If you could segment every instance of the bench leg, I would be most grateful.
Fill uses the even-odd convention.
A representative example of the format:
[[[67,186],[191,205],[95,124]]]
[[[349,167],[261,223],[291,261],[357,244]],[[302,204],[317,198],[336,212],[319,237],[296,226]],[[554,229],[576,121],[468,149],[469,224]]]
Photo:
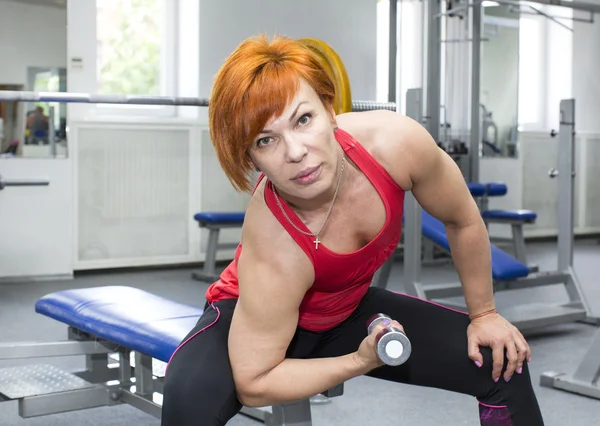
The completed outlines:
[[[217,280],[218,276],[215,271],[216,265],[216,253],[217,253],[220,230],[219,228],[209,228],[209,236],[205,260],[203,268],[201,272],[195,272],[191,275],[195,280],[213,282]]]
[[[307,398],[296,402],[274,406],[272,408],[272,416],[266,424],[266,426],[312,426],[312,422],[310,402]]]
[[[514,223],[510,226],[512,227],[513,245],[515,255],[516,259],[520,261],[524,264],[527,264],[526,257],[527,257],[522,224],[518,223]]]

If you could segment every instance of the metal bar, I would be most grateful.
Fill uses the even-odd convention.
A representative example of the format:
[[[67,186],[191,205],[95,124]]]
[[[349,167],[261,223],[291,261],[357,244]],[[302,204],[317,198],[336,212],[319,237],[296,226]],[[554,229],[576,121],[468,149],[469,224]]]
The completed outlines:
[[[557,6],[562,7],[594,13],[600,13],[600,4],[594,4],[589,2],[562,0],[530,0],[531,3],[535,3],[553,6]],[[446,16],[474,6],[480,6],[483,2],[482,0],[478,0],[471,3],[468,3],[449,10],[443,13],[438,13],[436,17]],[[521,2],[514,0],[493,0],[500,4],[520,6]]]
[[[427,39],[427,72],[426,77],[427,81],[426,94],[426,118],[427,128],[430,134],[436,143],[439,142],[441,103],[441,32],[441,20],[435,17],[441,10],[441,0],[432,0],[426,3],[428,8]]]
[[[152,358],[139,352],[135,352],[135,365],[134,369],[136,388],[136,394],[144,396],[152,395],[154,391],[153,386]]]
[[[600,13],[600,4],[595,4],[574,0],[576,1],[554,0],[531,0],[532,3],[538,3],[546,5],[564,7],[576,10],[580,10],[595,13]],[[499,3],[504,4],[520,4],[516,1],[498,0],[494,0]]]
[[[4,189],[4,187],[11,186],[47,186],[51,183],[48,178],[43,179],[39,178],[27,178],[11,179],[5,180],[0,174],[0,190]]]
[[[600,331],[597,332],[593,341],[582,360],[580,364],[573,375],[573,379],[577,381],[589,383],[591,385],[597,385],[600,372]]]
[[[543,16],[561,26],[561,27],[565,28],[573,33],[573,29],[564,24],[560,22],[554,17],[530,5],[529,4],[529,8],[533,10],[536,14]]]
[[[469,154],[469,172],[467,178],[470,182],[479,182],[479,171],[480,149],[481,136],[480,123],[480,94],[481,72],[481,42],[482,20],[482,5],[478,4],[472,7],[472,24],[471,75],[471,125]]]
[[[366,101],[362,101],[358,100],[356,101],[352,101],[352,109],[354,112],[358,112],[374,110],[380,110],[384,109],[387,110],[396,111],[396,103],[392,102],[384,102]]]
[[[563,272],[573,265],[574,225],[574,185],[575,163],[574,159],[575,151],[575,99],[565,99],[560,102],[560,120],[558,148],[558,207],[558,270]]]
[[[152,399],[150,399],[151,395],[148,397],[124,389],[119,391],[119,401],[135,408],[155,418],[160,419],[162,412],[162,405],[156,402]]]
[[[78,93],[54,92],[38,92],[16,91],[0,91],[0,100],[10,101],[33,102],[85,103],[108,104],[156,105],[166,105],[197,106],[204,107],[208,106],[208,99],[188,97],[171,97],[157,96],[135,95],[109,95]]]
[[[189,106],[208,107],[209,103],[208,99],[202,98],[180,97],[168,97],[133,95],[104,95],[77,93],[55,92],[37,92],[15,91],[0,91],[0,101],[41,102],[80,103],[144,105]],[[379,109],[396,110],[396,104],[392,102],[388,103],[386,102],[364,101],[357,100],[352,102],[352,110],[356,112]]]
[[[55,132],[56,134],[55,123],[55,115],[56,111],[54,106],[49,106],[49,122],[48,141],[50,148],[50,154],[53,158],[57,156],[56,141]]]
[[[109,395],[109,390],[104,387],[96,387],[79,390],[62,392],[23,398],[19,400],[18,411],[20,417],[26,418],[42,416],[86,409],[104,406],[112,405]]]
[[[76,341],[63,341],[61,342],[30,342],[8,343],[0,343],[0,360],[9,359],[37,358],[44,357],[57,357],[81,355],[100,354],[106,354],[112,351],[97,342],[91,341],[82,342]]]
[[[405,196],[405,205],[404,242],[405,246],[404,255],[404,281],[405,291],[410,295],[423,298],[425,297],[420,280],[421,280],[422,229],[421,208],[411,192],[407,192]],[[406,96],[406,112],[408,116],[419,122],[422,120],[422,89],[408,89]]]
[[[594,23],[594,13],[588,11],[589,15],[589,18],[574,17],[551,15],[554,19],[560,19],[577,22],[588,23]],[[520,14],[525,15],[537,15],[538,13],[525,10],[521,9],[518,7],[512,7],[508,9],[510,13]]]
[[[397,38],[398,34],[397,27],[397,18],[398,0],[389,0],[389,43],[388,86],[388,102],[396,102],[397,55]]]

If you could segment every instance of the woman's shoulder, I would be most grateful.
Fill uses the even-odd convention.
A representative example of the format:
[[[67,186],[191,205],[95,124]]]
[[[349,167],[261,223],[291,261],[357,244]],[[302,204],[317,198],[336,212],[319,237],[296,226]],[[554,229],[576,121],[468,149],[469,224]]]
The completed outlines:
[[[411,155],[411,145],[410,140],[414,134],[414,121],[406,116],[387,110],[374,110],[376,111],[356,112],[338,115],[338,125],[351,136],[372,155],[402,188],[410,188],[410,181],[408,172],[405,162]]]

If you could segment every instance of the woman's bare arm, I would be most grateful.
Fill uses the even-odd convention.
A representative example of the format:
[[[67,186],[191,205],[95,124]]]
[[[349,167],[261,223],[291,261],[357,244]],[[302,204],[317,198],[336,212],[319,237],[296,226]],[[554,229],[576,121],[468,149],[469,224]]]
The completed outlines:
[[[354,353],[335,358],[313,359],[286,359],[286,352],[298,325],[299,307],[314,278],[313,266],[306,255],[260,201],[251,201],[246,216],[242,239],[242,253],[238,262],[239,286],[240,296],[233,316],[229,337],[229,354],[238,397],[245,406],[264,406],[306,398],[319,393],[353,377],[364,374],[371,369]]]

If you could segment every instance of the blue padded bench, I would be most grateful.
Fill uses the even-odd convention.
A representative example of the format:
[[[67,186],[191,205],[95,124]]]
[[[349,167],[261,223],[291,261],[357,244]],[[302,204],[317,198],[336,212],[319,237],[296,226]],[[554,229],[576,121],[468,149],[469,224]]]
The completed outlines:
[[[483,197],[486,193],[486,187],[484,184],[480,183],[473,182],[469,182],[468,181],[467,186],[470,192],[473,197]]]
[[[203,312],[202,309],[181,304],[131,287],[113,286],[67,290],[49,294],[39,299],[35,306],[35,311],[100,339],[109,341],[147,355],[164,362],[168,362],[169,358],[186,335],[196,324]]]
[[[526,264],[527,260],[525,241],[523,229],[523,224],[531,224],[535,223],[537,216],[536,212],[529,210],[508,210],[497,209],[482,211],[482,217],[487,226],[491,223],[510,224],[512,231],[512,243],[515,256],[518,260]],[[536,270],[536,266],[532,266],[530,270]]]
[[[492,244],[491,248],[492,274],[494,280],[507,281],[527,277],[530,272],[529,267]],[[442,222],[432,216],[424,210],[422,210],[422,232],[423,236],[431,240],[437,245],[450,252],[450,248],[445,228]]]
[[[110,370],[118,373],[119,386],[107,384],[107,377],[97,378],[95,388],[81,386],[64,397],[60,395],[45,395],[46,399],[35,410],[35,416],[114,404],[118,401],[129,404],[158,418],[161,414],[161,405],[154,401],[154,393],[162,394],[163,375],[154,374],[152,360],[158,360],[166,363],[203,313],[203,309],[182,304],[135,288],[123,286],[106,286],[102,287],[66,290],[46,295],[39,299],[34,307],[36,312],[68,325],[71,338],[89,342],[96,347],[105,347],[104,357],[106,370],[107,353],[119,352],[119,368]],[[293,403],[273,406],[271,412],[256,408],[243,407],[240,413],[273,426],[292,424],[311,426],[310,399]],[[343,395],[343,383],[323,393],[327,397]],[[131,367],[135,372],[135,391],[131,387]],[[135,354],[135,367],[130,364],[130,354]],[[71,393],[79,391],[87,395],[76,397]],[[103,394],[101,386],[108,386]]]
[[[197,271],[192,273],[192,278],[200,281],[213,282],[217,280],[219,276],[216,272],[216,255],[218,250],[223,249],[231,249],[236,247],[239,243],[219,243],[220,230],[224,228],[229,228],[242,227],[245,216],[245,212],[200,212],[194,215],[194,219],[198,222],[200,228],[205,228],[209,230],[209,235],[205,259],[202,271]]]

